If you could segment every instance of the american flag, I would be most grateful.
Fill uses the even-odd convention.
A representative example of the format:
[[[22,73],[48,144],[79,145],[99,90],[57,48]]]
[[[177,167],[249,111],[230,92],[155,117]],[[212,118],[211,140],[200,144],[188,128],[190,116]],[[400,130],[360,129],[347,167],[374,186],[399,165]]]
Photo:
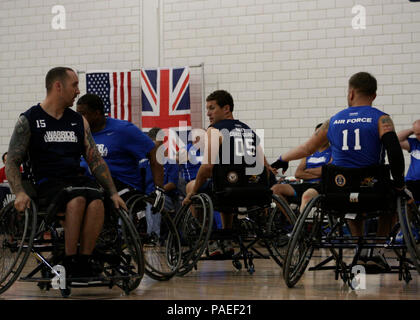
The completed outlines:
[[[171,142],[170,146],[175,146],[176,149],[183,147],[186,142],[178,138],[178,133],[182,136],[186,136],[185,131],[191,130],[191,110],[190,106],[189,75],[189,70],[186,66],[182,68],[141,69],[141,76],[142,98],[142,126],[143,130],[147,131],[153,127],[158,127],[165,130]],[[182,130],[184,134],[180,134]]]
[[[86,74],[86,80],[87,92],[90,93],[95,94],[101,97],[104,103],[105,110],[105,114],[113,118],[130,121],[132,120],[131,103],[131,72],[94,72]]]

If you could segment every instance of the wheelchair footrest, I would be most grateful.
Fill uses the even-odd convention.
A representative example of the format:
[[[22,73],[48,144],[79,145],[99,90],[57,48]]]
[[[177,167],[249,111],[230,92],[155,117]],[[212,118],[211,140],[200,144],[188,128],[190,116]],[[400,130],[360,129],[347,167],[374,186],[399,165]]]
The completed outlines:
[[[121,280],[128,280],[138,278],[141,276],[137,275],[132,275],[126,276],[121,275],[117,276],[105,276],[89,278],[66,278],[66,283],[69,283],[69,287],[92,285],[104,285],[109,286],[109,285]],[[52,278],[47,278],[25,277],[21,277],[18,281],[25,282],[45,282],[47,283],[52,281]]]

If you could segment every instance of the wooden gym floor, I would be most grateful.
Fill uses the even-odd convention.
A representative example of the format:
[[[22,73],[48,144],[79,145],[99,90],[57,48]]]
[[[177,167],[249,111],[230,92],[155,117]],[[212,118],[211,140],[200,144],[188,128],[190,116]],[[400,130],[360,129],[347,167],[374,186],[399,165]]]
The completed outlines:
[[[398,281],[398,274],[389,274],[367,275],[366,282],[366,290],[352,290],[343,284],[342,280],[335,280],[333,271],[328,270],[318,271],[307,271],[295,287],[291,289],[287,288],[282,277],[281,270],[273,260],[256,259],[254,263],[256,272],[251,276],[245,269],[238,271],[232,266],[232,261],[200,261],[197,269],[182,277],[175,277],[168,281],[161,282],[153,280],[145,275],[139,287],[127,296],[117,286],[110,290],[106,287],[88,288],[72,288],[72,294],[67,300],[224,300],[367,300],[420,300],[420,276],[414,269],[412,273],[413,279],[407,284],[403,281]],[[0,296],[0,300],[62,300],[59,290],[40,291],[36,284],[16,281],[11,288]],[[311,260],[310,267],[320,262],[326,256],[324,251],[315,251],[314,256]],[[31,263],[27,263],[24,271],[29,271]]]

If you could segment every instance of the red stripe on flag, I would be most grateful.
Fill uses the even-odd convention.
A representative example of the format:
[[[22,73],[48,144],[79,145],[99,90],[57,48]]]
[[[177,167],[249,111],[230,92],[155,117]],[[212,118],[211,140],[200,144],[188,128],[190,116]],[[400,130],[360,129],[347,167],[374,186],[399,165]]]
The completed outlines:
[[[188,85],[189,81],[189,74],[188,74],[183,84],[182,85],[181,90],[180,90],[176,99],[173,105],[172,106],[172,110],[175,110],[175,108],[183,93],[186,86]]]
[[[117,73],[115,72],[113,72],[113,83],[114,101],[114,118],[117,118],[117,114],[118,102],[117,96],[118,92],[117,93],[118,88],[117,77]],[[111,113],[112,115],[112,112]]]
[[[154,96],[153,91],[146,77],[145,76],[143,71],[141,71],[141,75],[144,81],[145,82],[150,94],[151,94],[153,100],[155,104],[157,103],[157,99],[155,95]]]
[[[131,72],[128,72],[127,75],[127,79],[128,83],[127,87],[128,93],[128,121],[132,122],[130,121],[132,120],[131,109]]]
[[[169,98],[170,94],[169,89],[169,74],[170,74],[169,70],[161,70],[160,77],[160,91],[159,93],[160,97],[159,110],[161,115],[169,115]]]
[[[153,117],[152,116],[142,117],[142,127],[145,128],[159,127],[162,128],[171,128],[180,127],[179,122],[184,121],[182,122],[187,122],[187,126],[191,126],[191,120],[190,115],[186,114],[187,115],[182,115],[172,116],[168,119],[169,118],[161,117],[157,116]]]
[[[120,117],[116,117],[119,119],[125,119],[124,101],[124,72],[120,72],[120,99],[121,105],[120,103],[120,108],[119,108],[121,113]]]

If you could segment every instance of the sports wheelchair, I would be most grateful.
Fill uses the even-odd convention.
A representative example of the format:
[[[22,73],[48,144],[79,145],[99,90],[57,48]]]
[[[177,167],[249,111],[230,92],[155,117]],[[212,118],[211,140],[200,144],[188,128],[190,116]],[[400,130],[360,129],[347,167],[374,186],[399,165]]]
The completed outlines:
[[[129,216],[132,220],[135,227],[140,237],[143,248],[145,263],[145,273],[151,278],[155,280],[164,281],[171,279],[176,274],[181,262],[181,243],[180,238],[176,230],[176,227],[169,211],[163,208],[160,213],[153,213],[161,215],[160,238],[154,238],[147,233],[147,224],[145,210],[147,204],[153,205],[155,199],[151,196],[145,195],[132,189],[127,195],[123,195],[126,200],[126,204],[129,210]],[[169,239],[168,234],[173,234]]]
[[[384,248],[394,251],[399,266],[391,266],[388,272],[399,273],[399,280],[410,281],[411,277],[410,270],[416,269],[420,273],[420,254],[419,239],[415,237],[415,230],[420,227],[420,220],[419,213],[412,199],[402,194],[397,194],[392,185],[389,167],[382,165],[360,168],[344,168],[329,164],[322,167],[321,194],[311,200],[298,218],[291,234],[291,239],[288,246],[283,273],[284,279],[288,287],[292,287],[298,282],[308,265],[315,249],[326,248],[332,255],[308,270],[334,270],[336,281],[339,277],[353,289],[357,286],[357,273],[362,269],[357,265],[362,248]],[[364,219],[371,219],[386,214],[390,215],[398,213],[398,222],[387,237],[380,237],[368,234],[361,237],[357,237],[345,234],[346,220],[358,216]],[[349,263],[344,261],[343,249],[353,249],[355,253],[353,258]],[[402,231],[404,240],[400,242],[396,240],[399,229]],[[326,266],[331,261],[336,263],[332,266]]]
[[[57,205],[53,203],[48,204],[37,198],[35,189],[28,181],[24,181],[25,190],[32,200],[30,208],[22,212],[16,212],[13,200],[0,211],[0,239],[1,243],[0,260],[0,294],[6,291],[16,280],[37,283],[41,290],[48,290],[52,287],[60,290],[63,297],[68,297],[71,293],[71,287],[82,287],[105,286],[111,288],[115,285],[119,287],[127,294],[138,287],[144,274],[144,260],[142,248],[138,234],[126,211],[122,209],[115,209],[109,197],[104,199],[105,213],[104,225],[92,254],[92,260],[95,270],[103,275],[97,278],[87,279],[66,278],[64,268],[61,264],[65,255],[64,250],[64,232],[59,221],[66,218],[58,216]],[[93,188],[81,188],[70,187],[63,189],[62,193],[93,191]],[[25,275],[20,276],[24,269],[31,268],[33,264],[37,265]],[[37,260],[30,259],[31,255]],[[25,268],[29,261],[29,266]]]
[[[229,257],[224,256],[223,258],[232,259],[233,266],[240,271],[242,267],[241,258],[247,271],[252,275],[255,271],[253,260],[257,258],[267,259],[272,258],[278,265],[282,266],[285,255],[286,246],[289,240],[289,234],[296,219],[295,215],[287,204],[283,200],[272,194],[268,182],[268,176],[265,169],[260,175],[246,175],[244,165],[214,165],[212,176],[212,189],[209,195],[204,192],[193,196],[190,203],[181,207],[175,216],[175,223],[181,238],[182,248],[181,265],[176,275],[182,276],[197,267],[198,261],[209,259],[206,250],[209,240],[232,240],[239,245],[239,252]],[[213,230],[213,213],[214,209],[221,212],[234,214],[232,230]],[[176,236],[170,232],[169,238]],[[266,253],[262,252],[265,247]]]

